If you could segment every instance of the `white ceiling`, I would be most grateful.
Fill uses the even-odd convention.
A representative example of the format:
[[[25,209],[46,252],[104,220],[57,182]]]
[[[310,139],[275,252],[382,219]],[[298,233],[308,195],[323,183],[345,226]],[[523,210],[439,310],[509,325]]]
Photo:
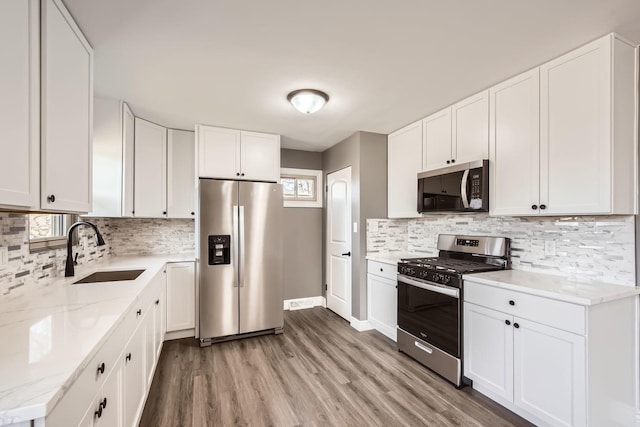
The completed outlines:
[[[95,50],[95,91],[97,95],[127,100],[136,115],[170,127],[190,129],[197,123],[282,134],[283,147],[315,151],[322,151],[359,130],[387,134],[430,113],[609,32],[614,31],[636,42],[640,41],[640,0],[325,0],[319,1],[283,0],[64,0]],[[309,87],[326,91],[332,98],[322,111],[308,117],[298,112],[285,100],[291,90]]]

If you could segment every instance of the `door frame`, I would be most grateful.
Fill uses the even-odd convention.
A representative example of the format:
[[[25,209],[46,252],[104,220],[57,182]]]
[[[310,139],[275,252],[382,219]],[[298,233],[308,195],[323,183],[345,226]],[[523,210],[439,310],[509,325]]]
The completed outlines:
[[[329,210],[330,206],[328,196],[329,181],[332,174],[349,169],[349,190],[350,208],[351,214],[349,220],[349,235],[351,240],[350,245],[351,256],[350,259],[350,267],[349,271],[350,277],[348,289],[346,293],[348,297],[348,316],[344,319],[350,323],[353,315],[353,255],[354,251],[353,244],[353,235],[352,231],[353,215],[352,193],[353,181],[352,166],[351,165],[328,172],[325,177],[325,208],[326,216],[324,220],[325,234],[325,243],[324,256],[325,264],[324,268],[325,280],[325,288],[324,293],[326,304],[326,308],[329,308],[328,297],[328,287],[330,275],[330,255]]]

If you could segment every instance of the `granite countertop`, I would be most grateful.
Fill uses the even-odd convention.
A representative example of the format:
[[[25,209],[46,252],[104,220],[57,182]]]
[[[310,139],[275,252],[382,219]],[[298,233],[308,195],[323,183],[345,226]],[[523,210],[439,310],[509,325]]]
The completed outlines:
[[[369,252],[366,256],[366,260],[371,260],[389,264],[397,264],[401,258],[411,258],[431,256],[423,253],[394,252]]]
[[[0,350],[0,426],[44,417],[52,410],[101,346],[111,335],[154,277],[167,262],[194,261],[194,254],[178,255],[135,256],[111,257],[99,262],[77,267],[75,277],[61,278],[46,286],[34,286],[19,295],[0,298],[0,340],[3,344]],[[146,269],[135,281],[93,283],[72,285],[74,281],[99,270]]]
[[[572,281],[559,276],[516,270],[502,270],[497,271],[463,275],[464,279],[478,283],[563,301],[586,306],[598,304],[633,296],[640,294],[640,289],[633,286],[618,285],[599,282],[584,282]]]

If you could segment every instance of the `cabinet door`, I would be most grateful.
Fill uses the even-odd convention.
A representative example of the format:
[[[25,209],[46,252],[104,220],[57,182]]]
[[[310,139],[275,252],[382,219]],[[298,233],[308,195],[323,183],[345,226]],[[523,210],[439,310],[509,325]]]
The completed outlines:
[[[135,142],[134,167],[135,171],[134,184],[134,211],[136,217],[146,217],[159,218],[166,217],[166,128],[135,117]]]
[[[606,213],[610,211],[611,189],[611,56],[610,37],[605,37],[541,66],[540,71],[541,148],[540,203],[546,205],[546,214]]]
[[[145,347],[145,336],[146,330],[144,323],[140,323],[126,346],[123,356],[123,405],[124,427],[135,427],[140,417],[144,404],[145,390],[145,357],[144,353]]]
[[[489,143],[489,133],[488,129],[489,123],[489,114],[488,91],[483,91],[456,104],[451,107],[452,115],[452,147],[453,159],[457,163],[461,163],[486,159],[488,158]]]
[[[99,417],[96,418],[95,427],[122,427],[122,379],[123,375],[122,360],[120,359],[112,369],[109,375],[103,384],[101,393],[98,394],[98,400],[96,403],[96,410],[102,405],[102,409]]]
[[[396,281],[372,274],[367,274],[368,299],[369,303],[368,312],[368,320],[377,330],[396,342],[397,328],[397,296]]]
[[[279,182],[280,174],[280,136],[276,135],[242,131],[241,134],[241,179],[257,181]]]
[[[490,168],[490,210],[492,215],[525,215],[538,214],[539,196],[539,71],[537,68],[513,78],[490,89]]]
[[[418,121],[389,135],[388,140],[388,218],[402,218],[419,217],[420,215],[417,211],[417,174],[421,171],[422,163],[422,121]]]
[[[240,176],[240,155],[241,151],[239,130],[220,128],[198,125],[196,129],[196,135],[198,147],[198,176],[202,178],[238,179]]]
[[[0,150],[3,154],[0,158],[0,205],[11,205],[25,207],[37,207],[39,200],[40,137],[39,130],[39,110],[40,106],[39,91],[39,0],[5,0],[0,3],[0,50],[3,56],[0,82]]]
[[[92,140],[93,62],[93,53],[90,46],[64,6],[61,0],[42,0],[41,95],[41,206],[44,210],[85,213],[91,211],[92,197],[92,175],[91,170],[92,160],[91,145]]]
[[[168,129],[168,164],[167,187],[167,214],[169,218],[195,218],[195,188],[196,184],[195,167],[195,137],[194,132]]]
[[[184,262],[180,263],[167,263],[167,332],[195,328],[195,283],[194,262]]]
[[[155,343],[156,337],[156,318],[157,312],[155,308],[155,301],[147,308],[147,312],[143,321],[143,325],[145,329],[145,390],[150,389],[156,362],[156,347]]]
[[[96,417],[95,412],[98,407],[99,403],[99,399],[100,395],[98,395],[91,403],[91,404],[86,411],[85,414],[78,425],[78,427],[94,427],[95,425]],[[28,424],[29,426],[32,424]]]
[[[155,355],[155,363],[157,363],[160,357],[161,352],[165,335],[166,325],[166,293],[165,286],[162,286],[162,290],[159,296],[154,303],[154,319],[155,323],[154,327],[155,337],[154,335]]]
[[[122,216],[129,217],[134,216],[134,161],[135,147],[134,143],[135,125],[135,118],[127,103],[121,102],[122,128],[123,173],[122,202]]]
[[[464,375],[493,393],[509,401],[513,401],[513,317],[504,313],[469,303],[464,303]]]
[[[514,404],[552,425],[561,426],[571,426],[586,425],[586,386],[585,337],[526,320],[514,318]]]
[[[422,170],[425,171],[445,167],[448,165],[453,157],[451,148],[452,144],[452,135],[451,108],[449,107],[424,119],[423,122],[423,165]]]

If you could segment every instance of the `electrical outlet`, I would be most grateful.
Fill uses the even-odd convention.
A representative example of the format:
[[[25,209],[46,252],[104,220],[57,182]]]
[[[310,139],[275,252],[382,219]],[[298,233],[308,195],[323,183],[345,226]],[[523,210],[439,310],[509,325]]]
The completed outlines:
[[[6,247],[0,247],[0,266],[5,266],[8,262],[8,248]]]
[[[556,241],[554,240],[548,240],[546,241],[545,242],[545,255],[548,256],[556,256]]]

